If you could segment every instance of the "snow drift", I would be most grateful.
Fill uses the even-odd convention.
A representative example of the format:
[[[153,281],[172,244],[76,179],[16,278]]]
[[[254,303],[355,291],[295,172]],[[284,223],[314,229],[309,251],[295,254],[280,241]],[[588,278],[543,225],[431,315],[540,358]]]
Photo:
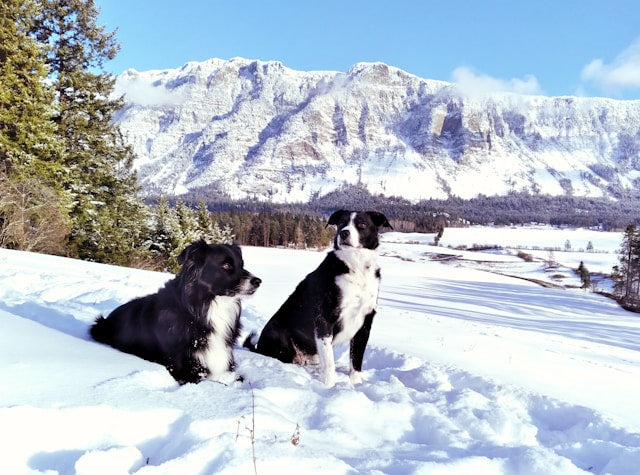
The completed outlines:
[[[105,313],[133,297],[155,291],[170,275],[81,262],[55,257],[0,250],[0,398],[0,472],[13,473],[253,473],[255,463],[258,473],[487,473],[508,474],[634,473],[640,465],[640,385],[640,319],[606,298],[576,289],[544,288],[523,280],[462,266],[463,261],[507,268],[513,273],[543,273],[541,263],[524,263],[511,254],[468,254],[418,243],[418,237],[389,233],[381,247],[382,284],[379,305],[364,363],[364,383],[354,388],[349,382],[346,347],[337,351],[338,385],[327,390],[312,370],[286,364],[237,348],[238,371],[246,376],[246,382],[230,387],[211,382],[179,386],[163,367],[89,340],[87,329],[97,314]],[[244,259],[253,272],[264,280],[262,288],[244,305],[244,332],[261,328],[297,283],[325,257],[323,252],[245,247]],[[432,258],[445,251],[459,258],[438,262]]]

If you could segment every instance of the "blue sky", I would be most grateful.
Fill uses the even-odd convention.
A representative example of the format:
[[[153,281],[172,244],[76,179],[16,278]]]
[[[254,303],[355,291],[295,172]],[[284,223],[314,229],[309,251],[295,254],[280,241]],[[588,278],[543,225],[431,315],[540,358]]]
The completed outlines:
[[[108,71],[117,74],[128,68],[140,70],[174,68],[187,62],[216,58],[229,59],[237,56],[251,59],[278,60],[291,69],[345,71],[359,61],[380,61],[424,78],[456,82],[465,88],[483,91],[510,91],[531,94],[600,96],[621,99],[640,99],[640,0],[437,0],[321,0],[94,0],[101,12],[97,22],[116,32],[121,48],[119,55],[105,66]]]

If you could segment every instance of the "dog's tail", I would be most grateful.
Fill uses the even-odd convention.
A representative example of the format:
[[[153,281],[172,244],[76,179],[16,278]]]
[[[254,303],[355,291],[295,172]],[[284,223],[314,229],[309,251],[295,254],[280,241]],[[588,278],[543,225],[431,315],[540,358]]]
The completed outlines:
[[[89,332],[92,338],[96,341],[103,343],[107,343],[111,340],[112,334],[111,325],[109,325],[108,320],[101,315],[95,320],[95,322],[91,327]]]
[[[258,336],[256,331],[252,331],[247,337],[242,346],[248,349],[252,352],[257,352],[257,342],[256,337]]]

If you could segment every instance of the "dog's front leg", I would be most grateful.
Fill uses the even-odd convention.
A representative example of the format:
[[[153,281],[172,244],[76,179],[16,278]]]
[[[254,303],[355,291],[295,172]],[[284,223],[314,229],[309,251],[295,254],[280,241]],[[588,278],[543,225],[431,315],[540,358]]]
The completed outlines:
[[[369,337],[373,319],[377,311],[373,310],[365,316],[363,325],[357,333],[355,334],[350,343],[350,380],[353,385],[361,384],[362,380],[361,376],[362,364],[364,353]]]
[[[326,336],[324,337],[316,337],[316,345],[319,358],[321,376],[321,379],[327,387],[331,387],[335,386],[336,381],[335,364],[332,343],[332,336]]]

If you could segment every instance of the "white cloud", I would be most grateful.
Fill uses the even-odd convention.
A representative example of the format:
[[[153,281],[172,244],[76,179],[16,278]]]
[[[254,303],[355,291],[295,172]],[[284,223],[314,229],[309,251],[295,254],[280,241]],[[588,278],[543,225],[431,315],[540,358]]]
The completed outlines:
[[[155,85],[142,78],[135,72],[130,70],[125,72],[117,78],[114,89],[113,94],[118,97],[124,94],[126,103],[134,103],[145,106],[177,105],[183,102],[184,98],[181,92],[167,89],[161,84]]]
[[[618,93],[624,89],[635,89],[640,88],[640,36],[630,46],[625,49],[609,64],[605,63],[602,59],[595,59],[585,66],[581,73],[581,81],[593,83],[604,91]]]
[[[463,93],[470,96],[479,96],[499,92],[506,92],[529,95],[538,95],[543,93],[536,77],[532,75],[528,75],[523,78],[502,79],[479,73],[468,67],[458,67],[453,71],[452,76],[453,81],[461,91]]]

